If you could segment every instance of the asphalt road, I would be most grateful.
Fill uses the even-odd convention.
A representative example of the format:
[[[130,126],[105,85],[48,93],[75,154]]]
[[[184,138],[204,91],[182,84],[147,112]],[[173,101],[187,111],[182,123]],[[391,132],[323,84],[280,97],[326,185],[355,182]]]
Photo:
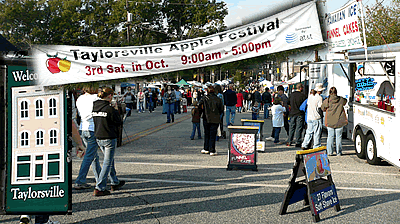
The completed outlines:
[[[304,206],[302,201],[288,206],[288,214],[279,215],[280,209],[292,170],[298,148],[281,145],[276,146],[271,142],[266,142],[266,151],[258,154],[258,172],[238,170],[227,171],[228,140],[222,138],[217,144],[218,156],[211,156],[200,153],[203,143],[202,139],[189,140],[192,126],[189,114],[176,114],[175,123],[166,124],[166,115],[161,114],[161,106],[153,113],[135,113],[126,120],[124,127],[124,145],[118,148],[115,157],[117,173],[120,179],[127,182],[126,186],[109,196],[99,197],[92,196],[93,190],[73,190],[73,214],[52,216],[52,219],[64,223],[190,223],[313,223],[309,206]],[[338,213],[332,208],[320,213],[321,223],[400,223],[399,211],[400,205],[400,176],[399,169],[390,165],[372,166],[356,157],[352,141],[343,140],[344,155],[340,157],[334,156],[329,158],[334,182],[337,189],[341,209]],[[0,223],[18,223],[19,216],[0,216]],[[76,157],[73,162],[73,180],[77,176],[81,160]],[[239,125],[241,118],[251,119],[251,113],[236,114],[235,125]],[[271,131],[271,120],[265,120],[264,137],[268,137]],[[88,180],[94,187],[94,178],[90,170]],[[286,133],[281,133],[282,140],[286,140]],[[321,140],[326,145],[326,133]]]

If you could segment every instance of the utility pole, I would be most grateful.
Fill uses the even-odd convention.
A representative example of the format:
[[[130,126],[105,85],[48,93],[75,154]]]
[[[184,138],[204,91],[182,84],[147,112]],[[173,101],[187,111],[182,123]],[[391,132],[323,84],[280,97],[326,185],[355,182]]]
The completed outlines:
[[[128,46],[130,41],[129,35],[129,31],[130,27],[129,22],[130,24],[129,20],[129,16],[128,5],[128,0],[126,0],[126,4],[127,16],[128,27],[127,28],[127,38]]]

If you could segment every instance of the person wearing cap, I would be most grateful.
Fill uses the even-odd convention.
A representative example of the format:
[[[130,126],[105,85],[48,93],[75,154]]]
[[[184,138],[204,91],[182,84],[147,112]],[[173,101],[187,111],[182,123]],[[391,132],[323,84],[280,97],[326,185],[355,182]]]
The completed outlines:
[[[311,90],[309,96],[307,100],[307,111],[306,116],[307,124],[307,128],[305,136],[300,149],[307,149],[308,146],[314,137],[313,148],[317,148],[321,146],[322,121],[322,117],[319,111],[321,107],[323,101],[322,100],[321,94],[324,88],[322,83],[317,83],[315,89]]]

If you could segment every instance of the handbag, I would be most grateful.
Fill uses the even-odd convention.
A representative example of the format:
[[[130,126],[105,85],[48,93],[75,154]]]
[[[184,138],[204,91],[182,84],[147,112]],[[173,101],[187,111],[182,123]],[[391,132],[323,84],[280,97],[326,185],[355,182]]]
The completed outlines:
[[[217,131],[217,136],[220,137],[222,136],[221,130],[220,126],[218,126]]]
[[[321,119],[325,116],[324,115],[323,112],[321,108],[318,108],[318,113]]]
[[[327,119],[328,115],[327,117],[328,114],[328,110],[326,108],[324,119],[324,124],[327,128],[328,127],[327,124],[328,124]],[[329,96],[328,98],[328,108],[329,106]]]

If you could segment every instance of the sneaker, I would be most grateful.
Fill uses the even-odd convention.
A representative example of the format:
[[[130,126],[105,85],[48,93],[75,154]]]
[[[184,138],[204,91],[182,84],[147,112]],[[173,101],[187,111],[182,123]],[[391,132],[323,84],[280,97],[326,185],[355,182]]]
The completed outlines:
[[[301,146],[301,144],[297,144],[294,146],[300,148]]]
[[[125,185],[125,181],[122,180],[118,183],[120,184],[115,185],[111,185],[111,191],[115,191],[121,189],[121,187]]]
[[[111,193],[111,192],[107,190],[101,191],[97,189],[95,189],[93,195],[96,196],[104,196],[112,194]]]
[[[21,215],[20,220],[20,224],[29,224],[31,221],[30,216],[28,215]]]
[[[79,190],[86,189],[90,189],[92,186],[86,183],[84,184],[79,184],[75,183],[73,187],[74,189]]]
[[[201,152],[203,154],[208,154],[209,152],[209,151],[202,149]]]
[[[270,141],[274,141],[274,138],[273,137],[269,137],[264,140]]]
[[[338,153],[340,154],[337,154],[337,156],[342,156],[342,153]]]
[[[192,140],[194,140],[194,138],[189,138]]]
[[[290,144],[292,143],[288,142],[287,141],[286,146],[290,147],[292,145]]]
[[[214,156],[218,155],[217,152],[210,152],[210,156]]]

